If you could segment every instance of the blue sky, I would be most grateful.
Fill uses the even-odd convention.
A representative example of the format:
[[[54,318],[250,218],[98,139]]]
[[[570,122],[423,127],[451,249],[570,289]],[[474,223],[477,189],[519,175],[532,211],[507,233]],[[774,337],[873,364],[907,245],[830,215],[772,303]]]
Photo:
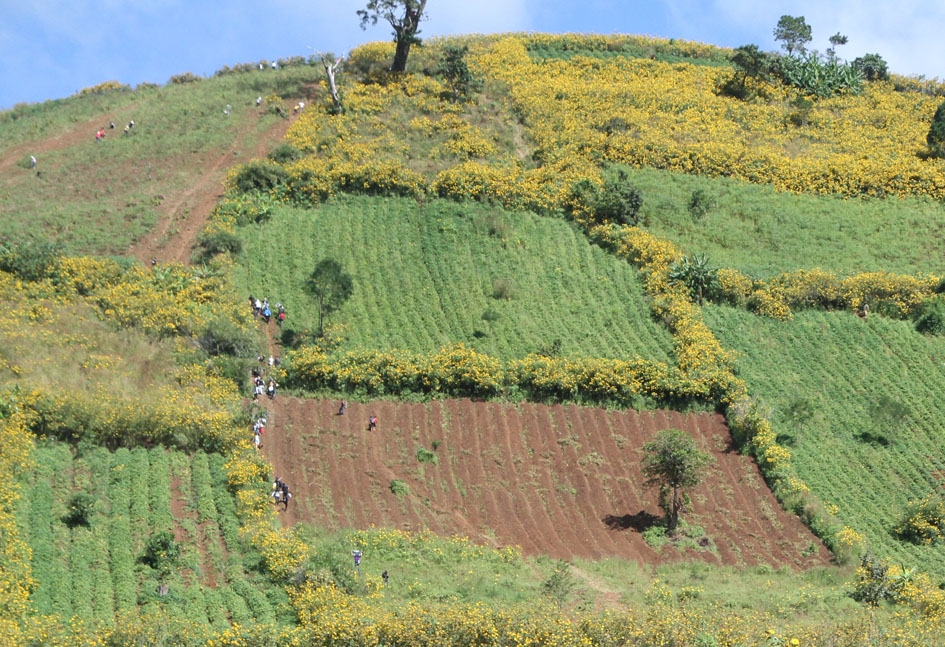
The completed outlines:
[[[133,86],[143,82],[166,83],[173,74],[189,72],[208,77],[225,65],[328,51],[342,53],[363,42],[390,39],[390,27],[384,24],[362,32],[355,13],[367,0],[0,0],[0,110],[20,103],[67,97],[86,87],[111,79]],[[839,55],[849,60],[866,53],[879,53],[897,74],[945,78],[945,3],[928,0],[818,0],[775,1],[741,0],[429,0],[421,36],[519,31],[639,34],[683,39],[733,47],[752,42],[767,50],[776,50],[771,33],[781,15],[804,16],[813,29],[812,47],[824,51],[830,36],[838,32],[849,36],[849,44],[838,49]]]

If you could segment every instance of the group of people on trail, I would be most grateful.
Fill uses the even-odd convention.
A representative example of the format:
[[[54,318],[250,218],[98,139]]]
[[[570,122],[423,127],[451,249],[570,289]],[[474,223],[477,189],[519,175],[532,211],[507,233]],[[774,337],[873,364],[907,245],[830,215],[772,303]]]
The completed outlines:
[[[253,425],[254,446],[257,451],[262,447],[262,436],[265,432],[265,427],[267,420],[264,416],[256,420]]]
[[[287,510],[289,501],[292,497],[289,487],[280,477],[276,476],[272,486],[272,492],[271,496],[274,500],[276,505],[283,504],[283,510]]]
[[[268,297],[261,300],[250,295],[249,298],[250,306],[252,310],[254,318],[262,318],[268,324],[273,316],[273,312],[270,306]],[[281,328],[287,316],[285,308],[283,304],[277,302],[275,316],[279,327]]]
[[[270,400],[275,399],[277,384],[274,378],[270,376],[266,381],[257,368],[253,368],[251,373],[253,386],[253,400],[258,402],[258,398],[265,393]]]

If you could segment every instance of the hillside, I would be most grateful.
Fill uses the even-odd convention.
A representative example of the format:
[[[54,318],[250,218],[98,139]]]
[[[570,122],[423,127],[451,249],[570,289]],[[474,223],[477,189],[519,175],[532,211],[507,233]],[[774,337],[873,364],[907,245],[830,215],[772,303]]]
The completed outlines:
[[[406,76],[386,75],[390,44],[362,45],[345,62],[341,110],[330,107],[320,67],[298,59],[276,71],[245,65],[214,77],[132,89],[104,85],[72,98],[3,113],[0,287],[10,307],[2,319],[3,469],[13,476],[0,492],[2,636],[18,642],[138,644],[160,633],[176,644],[421,644],[527,644],[864,644],[941,644],[942,544],[934,526],[945,459],[940,427],[941,337],[918,333],[913,320],[940,301],[943,162],[918,154],[942,89],[897,79],[866,83],[860,92],[805,103],[776,83],[746,101],[720,91],[733,72],[724,49],[661,39],[527,35],[435,41],[416,53]],[[685,507],[682,534],[663,536],[656,490],[641,487],[643,443],[672,426],[688,431],[715,461]],[[307,277],[320,259],[335,258],[353,277],[353,296],[331,312],[322,335]],[[465,101],[438,68],[444,46],[460,44],[477,83]],[[629,221],[604,216],[601,196],[615,177],[642,194],[642,207]],[[250,318],[247,293],[285,303],[290,317],[282,328]],[[712,279],[703,295],[678,275],[704,252]],[[276,400],[249,401],[251,368],[279,381]],[[293,505],[279,514],[267,497],[276,474],[293,485]],[[880,583],[890,598],[874,607],[848,597]],[[269,419],[261,453],[253,450],[249,427],[262,414]],[[911,543],[899,530],[907,513],[930,541]],[[93,133],[111,120],[119,127],[97,143]],[[854,569],[864,554],[877,558],[872,572]],[[152,552],[160,534],[177,557]],[[364,572],[350,564],[354,548],[364,551]],[[368,414],[381,417],[377,433],[365,429]],[[335,415],[340,398],[352,401],[345,417]]]

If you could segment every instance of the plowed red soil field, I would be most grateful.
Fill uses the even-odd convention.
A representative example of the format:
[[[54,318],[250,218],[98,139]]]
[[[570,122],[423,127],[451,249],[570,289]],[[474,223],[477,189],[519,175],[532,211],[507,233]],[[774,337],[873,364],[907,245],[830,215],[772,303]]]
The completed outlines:
[[[828,563],[829,553],[795,516],[785,513],[764,482],[754,461],[732,450],[730,434],[721,415],[702,413],[610,411],[585,407],[490,403],[454,400],[421,403],[351,403],[345,416],[338,415],[338,402],[278,397],[268,404],[269,420],[263,451],[295,494],[287,512],[281,513],[284,525],[304,520],[330,529],[384,527],[414,530],[426,528],[443,535],[463,535],[493,546],[517,545],[527,554],[545,554],[559,559],[619,557],[650,563],[693,559],[730,565],[767,565],[805,568]],[[657,490],[644,488],[640,467],[642,444],[667,427],[686,430],[715,460],[702,484],[691,493],[692,507],[683,516],[688,523],[702,527],[716,551],[666,548],[658,552],[645,543],[641,532],[660,516]],[[434,448],[438,463],[419,462],[416,450]],[[395,478],[407,484],[410,494],[396,496],[389,487]],[[368,432],[368,416],[378,416],[378,430]]]

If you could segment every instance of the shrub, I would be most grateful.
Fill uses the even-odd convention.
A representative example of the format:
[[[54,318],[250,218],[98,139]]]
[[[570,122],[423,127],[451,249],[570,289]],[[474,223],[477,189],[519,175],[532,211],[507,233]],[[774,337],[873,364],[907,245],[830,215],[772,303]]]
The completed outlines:
[[[921,499],[910,501],[905,514],[893,531],[899,539],[918,545],[932,545],[945,539],[945,502],[932,494]]]
[[[917,310],[915,322],[915,328],[917,332],[929,335],[941,335],[945,334],[945,303],[940,299],[931,299],[924,302]]]
[[[639,225],[639,213],[643,203],[642,195],[629,182],[629,176],[625,168],[617,166],[604,171],[603,187],[591,193],[591,206],[597,222],[611,222],[619,224],[632,225]]]
[[[173,532],[168,531],[159,531],[151,534],[146,543],[145,550],[142,561],[163,574],[168,574],[177,565],[181,551],[181,546],[174,538]]]
[[[289,143],[283,142],[278,146],[268,155],[268,159],[279,164],[285,164],[302,158],[303,154],[301,150]]]
[[[56,272],[62,257],[62,249],[59,244],[50,242],[27,242],[9,244],[0,244],[0,270],[14,274],[26,281],[36,281],[51,276]]]
[[[288,175],[284,168],[278,164],[265,160],[254,160],[240,167],[232,181],[235,188],[242,193],[247,193],[254,190],[267,192],[287,181]]]
[[[860,72],[865,80],[870,81],[885,81],[889,79],[888,67],[886,61],[877,53],[865,55],[857,58],[852,62],[852,66]]]
[[[493,298],[500,300],[509,300],[513,298],[515,293],[514,285],[510,279],[504,278],[494,280],[492,294]]]
[[[698,189],[692,192],[688,206],[688,210],[692,218],[697,221],[701,220],[707,216],[710,210],[714,205],[712,198],[703,189]]]
[[[945,157],[945,101],[938,106],[933,118],[931,126],[926,138],[930,155],[941,158]]]
[[[198,334],[198,342],[201,348],[211,356],[224,355],[229,355],[238,357],[255,356],[258,348],[257,340],[253,336],[251,332],[240,327],[231,319],[223,315],[219,315],[207,322],[206,327]]]
[[[186,72],[184,73],[171,76],[169,82],[173,84],[184,84],[198,82],[202,78],[190,72]]]
[[[94,497],[87,493],[81,492],[72,496],[68,505],[67,514],[63,517],[63,521],[68,527],[73,528],[79,526],[90,527],[90,516],[92,515],[95,501]]]
[[[397,479],[391,481],[389,487],[392,493],[399,497],[409,495],[409,487],[404,481]]]
[[[422,447],[417,450],[416,455],[418,462],[423,463],[430,463],[435,465],[438,464],[438,458],[436,454],[432,451]]]
[[[198,237],[198,248],[195,252],[195,258],[200,262],[207,262],[217,255],[225,253],[237,254],[242,251],[242,241],[233,233],[228,231],[218,230],[203,230]]]

